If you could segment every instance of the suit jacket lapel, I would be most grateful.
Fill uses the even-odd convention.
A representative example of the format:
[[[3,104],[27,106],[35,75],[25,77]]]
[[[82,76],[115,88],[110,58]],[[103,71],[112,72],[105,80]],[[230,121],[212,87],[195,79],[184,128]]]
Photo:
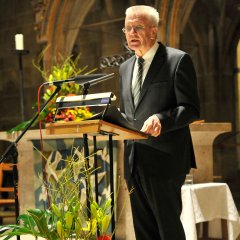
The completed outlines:
[[[135,56],[130,59],[130,63],[127,66],[126,72],[128,72],[126,81],[127,87],[128,85],[127,90],[128,92],[127,93],[128,99],[132,109],[134,112],[135,106],[134,108],[134,103],[132,95],[132,82],[133,70],[136,59],[136,57]]]
[[[165,47],[160,43],[159,42],[159,47],[154,57],[147,74],[142,87],[140,95],[138,104],[137,105],[135,111],[139,106],[139,105],[141,102],[149,87],[156,74],[158,73],[164,61],[165,49]]]

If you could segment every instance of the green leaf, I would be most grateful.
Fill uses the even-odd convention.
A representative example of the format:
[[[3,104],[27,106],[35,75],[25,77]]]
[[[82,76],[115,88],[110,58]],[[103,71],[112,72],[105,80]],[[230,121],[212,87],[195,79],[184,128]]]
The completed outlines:
[[[110,209],[111,205],[111,199],[108,199],[105,204],[104,207],[104,212],[108,211]]]
[[[26,128],[27,126],[31,121],[31,119],[26,121],[25,121],[21,123],[9,130],[6,132],[9,133],[16,132],[22,130]]]
[[[23,226],[26,227],[27,227],[33,231],[35,231],[34,229],[36,225],[36,224],[33,218],[31,218],[33,217],[27,214],[21,214],[18,218],[18,222],[22,222]]]
[[[6,232],[0,234],[0,237],[7,236],[7,237],[3,239],[6,240],[12,238],[14,236],[24,235],[29,234],[34,236],[38,236],[38,233],[36,232],[31,231],[30,229],[24,226],[16,225],[10,225],[0,228],[0,233],[2,228],[8,228],[8,230],[4,231]]]
[[[43,210],[37,209],[31,209],[27,211],[34,220],[37,226],[41,236],[43,237],[47,237],[49,236],[48,221],[47,216],[47,212]]]

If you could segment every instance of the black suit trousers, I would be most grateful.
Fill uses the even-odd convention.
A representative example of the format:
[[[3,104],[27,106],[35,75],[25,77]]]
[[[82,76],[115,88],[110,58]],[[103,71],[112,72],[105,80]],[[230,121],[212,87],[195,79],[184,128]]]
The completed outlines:
[[[162,179],[154,175],[144,174],[144,169],[141,169],[135,166],[131,177],[126,181],[129,189],[134,188],[133,192],[130,196],[134,227],[136,238],[136,240],[185,240],[185,234],[180,219],[182,209],[181,190],[181,186],[183,185],[185,178],[185,174],[171,179]]]

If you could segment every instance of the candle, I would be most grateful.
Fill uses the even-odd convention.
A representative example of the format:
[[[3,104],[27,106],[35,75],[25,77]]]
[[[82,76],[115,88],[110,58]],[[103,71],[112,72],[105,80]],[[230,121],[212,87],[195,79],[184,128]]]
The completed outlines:
[[[16,50],[24,50],[24,49],[23,34],[16,34],[15,37],[15,44]]]

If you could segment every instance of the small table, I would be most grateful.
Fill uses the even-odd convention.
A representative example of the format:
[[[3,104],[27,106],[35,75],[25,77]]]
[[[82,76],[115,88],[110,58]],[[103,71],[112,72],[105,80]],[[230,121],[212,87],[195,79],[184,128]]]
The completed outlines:
[[[216,227],[217,222],[219,223],[218,226],[220,226],[221,220],[226,220],[227,228],[227,239],[231,240],[235,240],[240,233],[240,220],[239,215],[232,197],[232,195],[228,186],[226,183],[203,183],[199,184],[194,184],[184,185],[182,188],[182,196],[183,208],[181,216],[181,220],[185,231],[186,236],[186,240],[197,240],[197,232],[196,223],[209,222],[208,235],[210,237],[218,237],[219,239],[223,239],[220,227]]]

